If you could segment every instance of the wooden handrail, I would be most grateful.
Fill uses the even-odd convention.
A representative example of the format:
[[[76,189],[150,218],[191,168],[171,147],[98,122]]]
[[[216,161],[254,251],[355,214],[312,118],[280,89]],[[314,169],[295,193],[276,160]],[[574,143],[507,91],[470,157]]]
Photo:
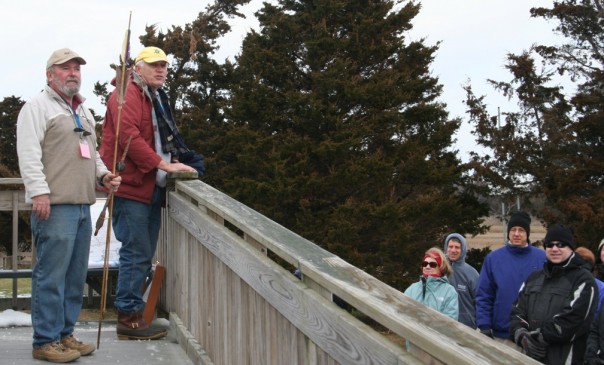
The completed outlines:
[[[289,359],[288,363],[296,363],[296,358],[310,360],[318,364],[338,363],[355,364],[412,364],[433,363],[464,364],[538,364],[519,352],[511,351],[483,335],[408,298],[398,291],[318,246],[199,180],[177,181],[174,188],[168,195],[168,208],[164,213],[157,258],[166,266],[166,278],[160,305],[178,316],[216,363],[237,363],[237,356],[247,356],[246,362],[252,364],[279,363],[280,359]],[[333,303],[334,295],[342,299],[358,312],[383,326],[386,331],[408,340],[409,347],[392,341]],[[28,210],[21,191],[0,191],[0,210]],[[14,271],[0,270],[0,277],[28,277],[32,271]],[[292,273],[292,267],[302,271],[302,280],[298,280]],[[8,185],[6,179],[0,179],[0,185]]]
[[[161,252],[178,272],[171,272],[168,265],[168,283],[202,292],[209,290],[205,284],[186,280],[191,275],[203,278],[215,276],[213,272],[186,273],[187,267],[197,267],[197,261],[207,261],[207,252],[196,258],[192,253],[200,250],[194,245],[201,245],[220,263],[233,272],[226,276],[236,275],[260,295],[286,319],[318,347],[328,350],[328,354],[338,362],[347,364],[364,363],[370,359],[374,363],[420,363],[438,361],[454,364],[538,364],[519,352],[511,351],[483,335],[410,299],[398,291],[318,246],[201,181],[178,181],[168,200],[169,212],[166,224],[169,238],[183,237],[182,228],[196,241],[184,244],[171,241]],[[372,319],[410,343],[408,347],[392,344],[376,331],[364,325],[348,313],[343,313],[331,300],[334,296],[341,298],[364,316]],[[182,307],[180,296],[168,294],[164,300],[168,308]],[[281,261],[301,270],[303,277],[302,283],[291,274],[290,267],[284,267]],[[185,312],[176,314],[181,318],[188,318],[197,314]],[[368,357],[351,357],[346,349]],[[325,338],[325,329],[334,333],[334,338]],[[194,318],[191,323],[205,323],[203,318]],[[216,313],[203,315],[219,315],[221,309],[217,308]],[[309,321],[316,326],[307,326]]]

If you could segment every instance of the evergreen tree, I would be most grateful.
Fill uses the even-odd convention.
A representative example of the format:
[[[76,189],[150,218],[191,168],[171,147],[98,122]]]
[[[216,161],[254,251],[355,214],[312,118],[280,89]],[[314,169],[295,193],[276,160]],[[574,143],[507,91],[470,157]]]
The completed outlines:
[[[207,179],[223,191],[394,286],[403,289],[419,275],[418,265],[425,248],[441,245],[443,235],[452,231],[478,234],[482,217],[488,213],[485,205],[478,202],[464,177],[466,170],[452,149],[452,137],[459,126],[459,120],[449,120],[444,104],[437,101],[442,88],[428,70],[438,46],[425,46],[422,41],[406,41],[405,36],[420,8],[411,2],[397,8],[394,1],[283,0],[275,4],[266,4],[257,14],[261,27],[259,32],[252,31],[245,39],[235,68],[231,109],[225,110],[227,118],[221,125],[220,145],[214,156],[217,165]]]
[[[10,96],[4,98],[0,103],[0,178],[9,178],[20,177],[16,147],[16,127],[18,114],[25,102],[21,98],[14,96]],[[19,231],[19,249],[22,251],[29,251],[31,243],[31,231],[29,227],[29,212],[21,211],[18,216],[20,230]],[[13,217],[11,211],[7,212],[0,212],[0,237],[11,237],[13,228]],[[10,239],[4,239],[0,244],[0,251],[12,256],[12,243]],[[1,190],[12,190],[20,187],[11,185],[0,186]]]
[[[537,45],[518,55],[508,54],[506,66],[513,76],[510,82],[490,81],[495,88],[518,102],[518,110],[505,113],[502,127],[498,125],[497,117],[489,115],[482,97],[477,97],[467,86],[469,114],[476,127],[475,132],[479,143],[492,151],[485,155],[474,154],[473,159],[477,179],[487,184],[500,195],[522,197],[524,206],[547,223],[559,222],[573,226],[579,243],[594,248],[604,235],[604,128],[603,124],[604,86],[604,20],[601,0],[568,0],[554,2],[552,8],[531,8],[531,16],[557,21],[555,31],[564,36],[567,43],[559,46]],[[558,81],[561,76],[568,77],[577,90],[565,90]]]
[[[16,149],[16,125],[19,112],[25,102],[18,97],[14,96],[6,97],[0,102],[0,177],[16,177],[20,176]]]

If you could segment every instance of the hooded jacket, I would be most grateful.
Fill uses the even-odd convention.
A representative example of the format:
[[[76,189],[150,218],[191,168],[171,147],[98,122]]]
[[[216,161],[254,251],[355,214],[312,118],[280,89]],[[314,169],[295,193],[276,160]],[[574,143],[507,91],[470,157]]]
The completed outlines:
[[[494,337],[510,339],[509,324],[511,308],[518,295],[518,291],[522,284],[531,273],[541,269],[546,260],[545,251],[529,244],[525,247],[512,246],[509,242],[504,246],[486,255],[480,274],[476,297],[476,319],[478,328],[482,331],[491,329]]]
[[[460,258],[456,261],[452,261],[447,258],[452,267],[452,272],[448,277],[450,284],[454,287],[458,294],[459,310],[459,322],[460,322],[474,329],[476,328],[476,317],[475,313],[476,297],[476,289],[478,282],[479,274],[475,268],[465,262],[467,251],[467,243],[465,238],[461,235],[457,233],[452,233],[445,238],[444,251],[446,254],[451,238],[457,238],[461,243],[461,253]]]
[[[436,310],[445,315],[455,320],[458,320],[458,295],[457,293],[446,277],[421,276],[419,281],[410,286],[405,290],[404,294],[415,300],[420,302],[429,307]]]
[[[598,292],[594,279],[589,270],[589,265],[578,255],[573,253],[565,263],[555,265],[548,261],[541,270],[531,274],[521,288],[517,300],[512,308],[510,323],[510,332],[512,336],[517,329],[525,328],[531,331],[540,329],[544,340],[548,343],[545,361],[548,365],[565,364],[583,364],[588,333],[596,306],[598,296]]]

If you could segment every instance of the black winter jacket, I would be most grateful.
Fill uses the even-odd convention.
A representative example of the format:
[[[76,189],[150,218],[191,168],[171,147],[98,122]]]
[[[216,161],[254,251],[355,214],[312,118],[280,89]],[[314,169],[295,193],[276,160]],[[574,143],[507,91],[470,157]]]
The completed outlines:
[[[555,265],[548,261],[544,265],[544,269],[532,273],[521,287],[518,297],[512,308],[510,323],[510,332],[512,337],[517,329],[523,327],[531,331],[540,329],[544,339],[548,343],[545,363],[550,365],[563,364],[583,364],[585,354],[587,338],[598,298],[598,290],[593,277],[589,270],[589,265],[577,255],[573,253],[565,263]]]
[[[599,363],[593,359],[598,359],[602,362],[604,362],[604,310],[600,310],[597,318],[592,322],[587,342],[587,348],[585,358],[585,363],[589,364],[591,360],[594,363]]]

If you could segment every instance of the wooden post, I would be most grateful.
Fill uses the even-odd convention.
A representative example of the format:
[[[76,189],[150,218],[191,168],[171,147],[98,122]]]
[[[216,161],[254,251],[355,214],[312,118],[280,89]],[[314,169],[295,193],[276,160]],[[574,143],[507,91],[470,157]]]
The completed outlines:
[[[155,315],[156,307],[159,297],[160,291],[165,275],[165,267],[157,264],[154,271],[152,280],[150,286],[149,293],[144,310],[143,314],[143,318],[147,323],[151,323]]]

